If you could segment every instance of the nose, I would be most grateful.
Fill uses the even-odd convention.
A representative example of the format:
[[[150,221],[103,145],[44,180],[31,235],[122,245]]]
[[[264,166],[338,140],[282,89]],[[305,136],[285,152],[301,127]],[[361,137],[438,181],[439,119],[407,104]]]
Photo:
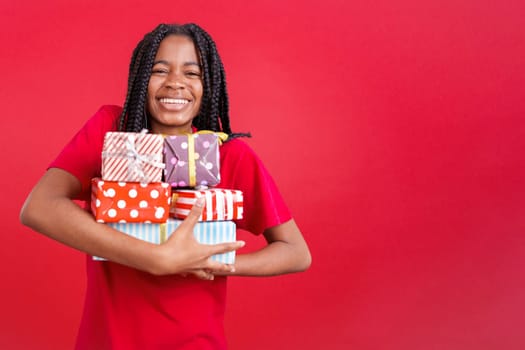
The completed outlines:
[[[174,72],[170,72],[170,73],[167,78],[166,82],[166,86],[172,88],[184,88],[186,85],[183,74],[182,73]]]

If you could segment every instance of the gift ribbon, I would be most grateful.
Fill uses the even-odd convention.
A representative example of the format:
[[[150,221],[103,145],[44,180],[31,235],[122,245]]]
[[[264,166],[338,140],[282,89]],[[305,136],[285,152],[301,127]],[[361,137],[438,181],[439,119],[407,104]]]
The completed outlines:
[[[177,198],[178,200],[179,195],[178,193],[172,193],[171,202],[172,206],[175,202],[176,204]]]
[[[188,135],[188,164],[189,180],[189,184],[191,187],[195,187],[196,183],[196,174],[195,153],[195,143],[194,138],[192,135]]]
[[[159,161],[159,155],[153,155],[147,154],[143,155],[138,152],[135,146],[137,142],[136,142],[134,134],[131,134],[126,137],[125,146],[127,151],[126,156],[130,161],[128,168],[128,172],[137,173],[140,179],[146,181],[145,175],[143,170],[145,164],[151,165],[151,166],[159,168],[164,169],[165,165]],[[141,134],[145,134],[143,131]]]
[[[159,239],[161,244],[165,242],[167,239],[167,234],[166,225],[165,223],[161,223],[159,227],[160,233],[160,235]]]
[[[195,134],[215,134],[218,138],[219,142],[219,146],[220,145],[228,139],[228,134],[227,134],[223,132],[217,132],[209,130],[202,130],[194,133]]]

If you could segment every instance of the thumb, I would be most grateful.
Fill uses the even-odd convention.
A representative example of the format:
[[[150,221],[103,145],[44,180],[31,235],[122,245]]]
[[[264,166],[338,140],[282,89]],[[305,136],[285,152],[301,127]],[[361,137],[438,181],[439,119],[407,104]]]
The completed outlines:
[[[203,210],[205,203],[205,198],[203,197],[199,197],[196,201],[187,217],[186,217],[181,225],[182,226],[188,226],[192,227],[198,222]]]

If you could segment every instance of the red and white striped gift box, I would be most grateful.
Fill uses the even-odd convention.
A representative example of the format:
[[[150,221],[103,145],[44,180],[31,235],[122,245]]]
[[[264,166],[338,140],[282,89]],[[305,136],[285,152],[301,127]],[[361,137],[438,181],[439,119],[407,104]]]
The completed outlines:
[[[204,190],[174,190],[172,194],[172,204],[170,210],[170,216],[180,219],[186,218],[198,197],[205,197],[205,205],[199,221],[216,221],[235,220],[242,219],[243,215],[243,195],[242,191],[236,190],[215,188]]]
[[[107,132],[105,136],[102,154],[102,163],[101,176],[104,181],[137,182],[148,183],[161,181],[164,167],[163,156],[164,141],[162,135],[141,133],[125,132]]]

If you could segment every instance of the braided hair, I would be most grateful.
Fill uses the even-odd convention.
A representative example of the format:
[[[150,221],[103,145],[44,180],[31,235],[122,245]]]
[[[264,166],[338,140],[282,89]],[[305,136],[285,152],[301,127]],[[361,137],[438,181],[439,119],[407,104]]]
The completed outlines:
[[[191,123],[198,129],[203,130],[221,131],[229,135],[229,139],[251,135],[242,133],[232,133],[229,118],[229,105],[224,68],[216,47],[215,43],[208,33],[196,24],[191,23],[182,25],[174,24],[161,24],[152,31],[144,36],[133,52],[129,69],[127,95],[119,121],[119,131],[139,132],[143,129],[149,129],[147,106],[147,94],[149,81],[155,57],[161,42],[166,36],[174,34],[186,36],[192,40],[200,57],[202,73],[203,93],[200,110]]]

